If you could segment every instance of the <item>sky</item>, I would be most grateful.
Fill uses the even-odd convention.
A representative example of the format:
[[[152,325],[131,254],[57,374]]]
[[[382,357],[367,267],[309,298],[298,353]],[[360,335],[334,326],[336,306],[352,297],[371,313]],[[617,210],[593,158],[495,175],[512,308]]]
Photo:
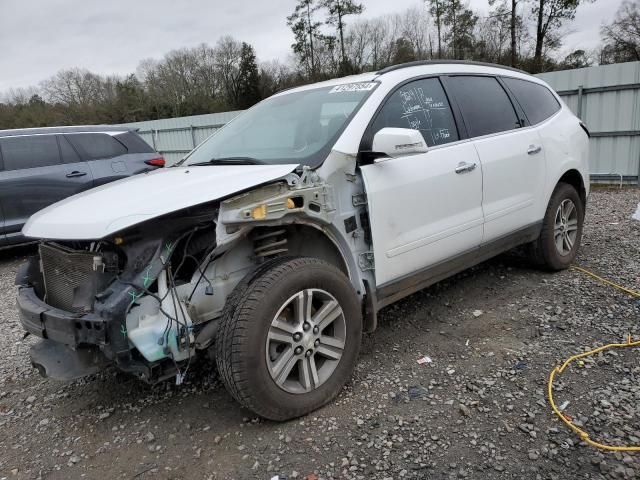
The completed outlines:
[[[291,54],[292,34],[286,24],[286,16],[292,12],[296,0],[111,0],[107,2],[94,0],[0,0],[0,92],[13,88],[35,86],[61,69],[79,67],[101,74],[126,74],[134,72],[140,60],[147,58],[159,58],[172,49],[195,46],[203,42],[213,45],[222,35],[229,35],[253,45],[260,61],[279,59],[285,63]],[[581,6],[574,22],[566,27],[563,52],[568,53],[578,48],[587,49],[598,46],[600,24],[611,20],[622,0],[597,0]],[[389,13],[401,12],[411,7],[423,5],[419,0],[361,0],[365,7],[364,17],[374,17]],[[486,14],[489,9],[487,0],[469,0],[471,7]]]

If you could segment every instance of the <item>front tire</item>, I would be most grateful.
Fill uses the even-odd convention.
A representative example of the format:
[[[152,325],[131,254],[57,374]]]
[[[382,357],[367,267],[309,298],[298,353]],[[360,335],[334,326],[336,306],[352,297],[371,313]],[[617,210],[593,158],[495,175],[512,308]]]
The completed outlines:
[[[556,187],[551,197],[543,221],[541,233],[538,239],[530,244],[529,249],[530,256],[535,264],[549,270],[556,271],[568,268],[576,257],[581,241],[584,217],[584,204],[578,193],[573,186],[566,183],[560,182]]]
[[[358,297],[347,277],[335,267],[321,260],[312,258],[295,258],[273,263],[243,288],[240,298],[225,308],[219,335],[216,341],[216,358],[221,377],[228,391],[242,404],[257,414],[271,420],[282,421],[305,415],[334,399],[350,377],[355,366],[360,346],[362,331],[361,307]]]

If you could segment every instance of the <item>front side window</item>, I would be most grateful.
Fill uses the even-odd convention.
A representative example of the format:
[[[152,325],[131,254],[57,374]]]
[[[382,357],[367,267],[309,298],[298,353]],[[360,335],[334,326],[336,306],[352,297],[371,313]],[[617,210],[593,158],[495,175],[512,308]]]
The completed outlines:
[[[511,130],[520,127],[520,122],[512,104],[506,92],[494,77],[476,76],[453,76],[448,78],[447,85],[459,105],[469,136],[474,137]]]
[[[55,135],[33,135],[31,136],[24,136],[0,138],[0,148],[2,155],[5,170],[16,170],[49,166],[60,164],[60,157],[57,140]]]
[[[437,78],[428,78],[410,82],[398,88],[386,101],[372,125],[371,136],[384,127],[418,129],[429,147],[449,143],[459,139],[458,133],[453,115],[448,100],[440,82]]]
[[[509,89],[515,96],[518,102],[523,109],[527,118],[532,125],[540,123],[550,117],[561,108],[559,103],[554,96],[545,86],[528,81],[514,78],[505,77],[503,80]]]
[[[127,153],[127,149],[119,142],[107,134],[101,133],[79,133],[75,134],[67,134],[66,136],[79,152],[85,160],[91,160],[112,158],[116,156],[122,155]]]
[[[180,163],[184,165],[205,164],[217,161],[245,161],[264,164],[281,164],[294,163],[316,167],[320,165],[339,136],[357,110],[377,85],[373,82],[359,82],[348,84],[318,88],[274,96],[263,101],[239,116],[214,134],[196,149]]]

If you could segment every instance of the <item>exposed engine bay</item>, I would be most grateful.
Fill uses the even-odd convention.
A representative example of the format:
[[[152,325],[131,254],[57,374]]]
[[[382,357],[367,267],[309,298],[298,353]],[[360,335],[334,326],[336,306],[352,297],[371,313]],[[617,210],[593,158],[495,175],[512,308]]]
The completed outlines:
[[[178,384],[184,379],[193,358],[213,344],[226,300],[244,277],[262,263],[278,256],[314,254],[323,257],[347,273],[354,267],[346,264],[338,246],[340,239],[329,228],[337,212],[332,188],[320,180],[313,171],[307,170],[300,176],[292,173],[283,180],[220,201],[188,208],[147,221],[96,241],[45,240],[40,243],[38,256],[32,258],[18,275],[19,303],[23,325],[28,332],[46,339],[32,355],[33,364],[46,376],[68,379],[92,373],[109,364],[151,383],[175,376]],[[366,248],[363,231],[355,223],[351,232],[361,250]],[[56,368],[63,356],[69,362],[64,369]],[[357,221],[354,216],[349,218],[350,225]]]

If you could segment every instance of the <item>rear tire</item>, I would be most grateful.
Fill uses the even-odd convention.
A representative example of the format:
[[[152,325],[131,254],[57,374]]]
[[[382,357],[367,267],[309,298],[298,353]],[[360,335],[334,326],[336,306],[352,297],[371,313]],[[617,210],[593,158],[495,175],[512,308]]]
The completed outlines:
[[[584,212],[584,205],[578,193],[573,186],[566,183],[560,182],[556,187],[549,202],[543,221],[542,229],[539,238],[529,245],[529,256],[536,265],[549,270],[556,271],[568,268],[574,260],[579,248],[583,230]]]
[[[258,415],[271,420],[282,421],[302,416],[320,407],[335,398],[350,377],[355,366],[361,342],[362,328],[360,301],[350,282],[340,270],[322,260],[311,258],[294,258],[272,263],[243,288],[240,298],[227,302],[216,344],[216,360],[223,383],[235,399]]]

